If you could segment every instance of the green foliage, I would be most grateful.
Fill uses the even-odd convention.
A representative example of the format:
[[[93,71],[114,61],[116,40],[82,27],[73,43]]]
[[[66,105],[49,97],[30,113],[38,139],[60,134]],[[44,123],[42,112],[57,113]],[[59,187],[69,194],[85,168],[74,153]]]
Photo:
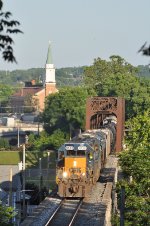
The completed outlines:
[[[2,84],[0,84],[0,110],[1,112],[5,112],[9,110],[8,109],[7,107],[9,107],[9,99],[10,97],[13,93],[15,89],[8,85]]]
[[[11,34],[23,33],[17,28],[20,24],[18,21],[14,20],[10,20],[10,17],[13,15],[9,12],[3,12],[2,9],[3,5],[3,1],[0,0],[0,51],[2,51],[2,56],[5,61],[12,62],[16,62],[16,60],[14,56],[13,47],[12,49],[13,41]]]
[[[132,119],[128,120],[128,123],[127,121],[126,125],[129,130],[129,131],[126,138],[127,145],[131,148],[129,149],[133,149],[137,147],[148,148],[150,148],[150,109],[149,109],[143,114],[138,116]]]
[[[32,144],[31,149],[34,150],[38,150],[43,151],[47,149],[56,149],[62,145],[69,137],[66,137],[63,132],[59,129],[57,130],[55,130],[53,134],[50,135],[45,132],[41,132],[40,135],[41,136],[36,137],[38,136],[30,135],[29,138],[29,143]]]
[[[99,58],[95,60],[93,65],[89,67],[85,68],[84,77],[84,81],[87,86],[93,88],[96,92],[98,96],[117,96],[124,97],[126,101],[126,118],[130,118],[137,115],[137,114],[142,113],[150,107],[150,90],[149,88],[150,84],[150,80],[145,80],[144,78],[140,78],[136,76],[137,72],[137,68],[134,67],[119,56],[112,56],[109,61],[102,60]]]
[[[13,94],[14,90],[15,89],[9,86],[10,85],[0,84],[0,101],[2,102],[6,100],[8,100],[9,97]]]
[[[122,185],[125,189],[125,210],[124,214],[125,226],[129,226],[134,224],[140,226],[148,226],[150,222],[150,218],[149,214],[150,208],[150,200],[149,196],[147,196],[146,192],[138,192],[140,191],[139,186],[143,190],[142,186],[143,185],[138,182],[137,184],[135,181],[133,181],[129,183],[128,180],[123,180],[119,182],[118,182],[117,186],[119,209],[120,207],[120,192]],[[112,219],[113,224],[114,226],[119,225],[118,222],[119,220],[117,215],[114,215]]]
[[[87,97],[93,94],[95,92],[86,89],[85,87],[76,87],[70,88],[72,87],[68,87],[60,89],[58,93],[51,95],[47,97],[45,109],[43,113],[43,120],[45,124],[45,128],[48,133],[51,133],[60,128],[65,134],[69,134],[70,130],[79,129],[79,128],[84,129],[85,125],[85,109],[86,101]]]
[[[111,218],[111,222],[112,226],[120,226],[120,220],[119,215],[115,214],[112,214]]]
[[[29,136],[29,150],[31,149],[33,151],[37,151],[41,150],[41,151],[45,150],[49,143],[49,138],[46,132],[42,132],[41,131],[40,136],[36,136],[32,134],[30,135]],[[30,145],[31,143],[31,147]]]
[[[69,139],[69,137],[66,137],[63,132],[59,129],[57,130],[53,131],[55,132],[50,136],[50,144],[54,149],[58,149],[65,141]]]
[[[148,226],[150,222],[150,218],[149,214],[150,208],[150,200],[148,200],[142,197],[134,196],[129,196],[126,200],[126,208],[125,217],[126,225],[131,225],[134,223],[137,226]],[[131,223],[132,221],[132,224]]]
[[[12,207],[8,207],[4,206],[0,203],[0,226],[11,226],[12,224],[11,225],[10,220],[13,219],[11,218],[17,214],[14,212]]]
[[[8,140],[4,138],[0,138],[0,148],[9,148],[10,146]]]
[[[132,176],[135,184],[136,184],[136,190],[138,193],[139,194],[146,195],[150,192],[149,188],[150,182],[149,174],[150,170],[150,161],[149,156],[150,148],[139,148],[132,150],[123,152],[120,157],[120,164],[123,170],[127,176]]]
[[[5,71],[0,71],[0,79],[1,83],[6,84],[13,85],[18,87],[23,85],[23,82],[30,81],[33,79],[36,81],[36,84],[42,84],[42,79],[45,73],[45,69],[43,68],[30,68],[32,69],[23,70]],[[78,86],[82,84],[83,67],[70,67],[68,68],[64,68],[56,69],[56,82],[58,87],[67,86]]]
[[[67,86],[78,86],[82,84],[82,80],[83,70],[84,67],[70,67],[66,68],[56,69],[56,79],[57,85],[58,87]]]
[[[129,130],[129,132],[126,138],[126,140],[127,150],[121,153],[120,156],[120,164],[123,170],[128,177],[132,175],[135,185],[136,183],[136,190],[139,194],[146,195],[150,194],[149,185],[150,187],[150,180],[149,176],[150,168],[150,155],[149,157],[150,149],[150,111],[146,111],[143,115],[139,115],[135,118],[131,119],[127,122],[127,126]]]
[[[71,88],[67,87],[68,88],[63,88],[59,90],[59,93],[54,94],[47,97],[45,110],[44,111],[42,115],[43,120],[45,124],[44,127],[45,125],[46,132],[42,132],[39,137],[36,137],[32,135],[29,136],[29,143],[32,144],[30,148],[30,149],[35,150],[41,150],[41,151],[45,150],[49,148],[57,149],[59,147],[67,140],[68,140],[73,130],[81,128],[84,129],[85,119],[85,106],[87,97],[91,94],[92,94],[92,91],[88,91],[83,87],[75,87]]]
[[[101,92],[100,87],[102,87],[104,81],[109,78],[109,76],[113,75],[126,74],[130,73],[135,74],[136,72],[136,68],[135,68],[124,60],[124,59],[119,56],[111,56],[110,59],[110,61],[103,60],[100,58],[95,59],[93,65],[85,68],[84,75],[84,80],[86,85],[91,87],[95,88],[97,92]]]
[[[125,225],[132,225],[134,224],[140,226],[150,225],[150,214],[149,216],[150,208],[150,179],[149,175],[150,169],[150,122],[150,112],[148,109],[143,115],[139,115],[135,118],[131,119],[127,122],[127,126],[129,130],[126,140],[127,150],[121,153],[119,161],[121,167],[125,175],[125,179],[119,182],[117,186],[118,193],[120,197],[120,192],[121,186],[125,186]]]

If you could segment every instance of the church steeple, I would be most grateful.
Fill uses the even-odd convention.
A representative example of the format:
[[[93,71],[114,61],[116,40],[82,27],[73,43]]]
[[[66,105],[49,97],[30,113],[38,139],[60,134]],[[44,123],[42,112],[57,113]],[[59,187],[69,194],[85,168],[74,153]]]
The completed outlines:
[[[49,43],[47,55],[46,65],[45,69],[46,68],[45,80],[44,78],[45,81],[44,82],[45,84],[50,83],[56,83],[55,78],[55,70],[54,65],[52,61],[51,45],[50,41]]]
[[[52,55],[51,48],[51,44],[49,40],[49,45],[48,49],[47,58],[46,64],[53,64]]]

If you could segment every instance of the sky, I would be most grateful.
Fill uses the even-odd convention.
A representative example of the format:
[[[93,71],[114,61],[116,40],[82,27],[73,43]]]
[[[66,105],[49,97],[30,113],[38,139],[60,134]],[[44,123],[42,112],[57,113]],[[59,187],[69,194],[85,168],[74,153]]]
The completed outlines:
[[[21,34],[13,35],[14,43],[14,53],[18,63],[17,64],[4,62],[0,55],[0,70],[10,70],[36,68],[44,68],[45,66],[49,40],[51,42],[52,48],[53,62],[56,68],[81,66],[86,65],[92,65],[95,58],[99,57],[102,59],[109,60],[110,55],[118,55],[124,58],[125,60],[133,65],[145,65],[149,64],[150,58],[136,53],[146,40],[150,45],[150,0],[66,0],[5,0],[4,3],[3,11],[9,11],[13,14],[12,18],[21,22],[20,29],[25,33]]]

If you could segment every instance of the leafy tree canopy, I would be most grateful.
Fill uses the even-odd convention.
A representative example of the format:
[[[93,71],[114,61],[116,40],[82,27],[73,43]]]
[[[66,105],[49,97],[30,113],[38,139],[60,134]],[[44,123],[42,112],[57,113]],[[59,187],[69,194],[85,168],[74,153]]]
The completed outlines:
[[[118,193],[120,193],[121,186],[125,186],[125,225],[132,225],[134,224],[140,226],[150,225],[150,217],[149,213],[150,209],[150,180],[149,176],[150,168],[150,155],[149,157],[150,149],[150,129],[149,131],[150,125],[150,109],[143,114],[131,119],[127,122],[127,126],[129,130],[129,132],[126,139],[127,149],[120,154],[120,160],[119,158],[120,165],[125,175],[125,179],[118,183]],[[117,225],[119,224],[114,224]]]
[[[4,138],[0,138],[0,148],[9,148],[10,146],[8,140],[9,139]]]
[[[85,68],[84,75],[84,81],[87,87],[91,87],[95,90],[98,96],[116,96],[116,97],[120,96],[126,98],[126,118],[129,118],[135,116],[140,113],[144,112],[146,110],[150,107],[150,90],[149,88],[150,84],[150,80],[143,79],[136,76],[137,72],[137,68],[133,67],[132,65],[128,63],[122,58],[118,56],[111,56],[110,61],[102,60],[99,58],[95,60],[93,65]]]
[[[48,134],[44,131],[40,133],[40,137],[39,135],[38,137],[32,134],[29,137],[29,151],[31,148],[32,152],[33,150],[37,151],[38,150],[43,151],[49,149],[56,149],[60,147],[66,140],[66,138],[69,139],[69,137],[66,137],[63,132],[59,129],[52,132],[54,133],[50,135]]]
[[[99,85],[103,84],[103,83],[110,75],[115,74],[113,75],[120,74],[136,73],[136,68],[131,65],[132,64],[127,63],[124,59],[119,56],[116,56],[114,55],[110,57],[110,61],[103,60],[100,58],[95,59],[93,65],[85,68],[84,77],[85,84],[91,86],[96,89],[100,86]]]
[[[70,130],[77,129],[81,128],[82,130],[84,128],[85,120],[85,109],[86,101],[87,97],[91,95],[93,96],[95,94],[93,90],[88,90],[84,87],[76,87],[70,88],[72,87],[68,87],[66,88],[61,88],[58,93],[51,95],[47,97],[45,109],[43,113],[43,120],[45,124],[45,129],[50,133],[51,133],[55,130],[60,128],[61,130],[67,134],[68,134]]]
[[[150,194],[150,190],[148,189],[150,181],[149,179],[150,165],[150,160],[149,156],[150,150],[150,109],[143,114],[131,119],[127,122],[127,127],[129,128],[129,132],[127,136],[126,137],[127,150],[121,153],[120,156],[120,163],[123,170],[126,174],[128,176],[132,176],[135,182],[136,183],[143,187],[143,192],[145,193],[149,192]]]
[[[22,33],[20,32],[22,31],[17,28],[20,24],[19,22],[15,20],[11,20],[10,17],[13,15],[9,12],[3,12],[2,10],[3,6],[3,2],[4,1],[0,0],[0,51],[2,52],[2,56],[5,61],[12,62],[16,62],[16,57],[15,59],[13,48],[12,46],[14,42],[13,43],[12,34]]]
[[[45,73],[45,68],[30,68],[32,69],[22,70],[4,71],[0,71],[0,79],[1,83],[6,84],[6,83],[10,85],[17,86],[22,86],[24,82],[29,81],[31,81],[33,78],[36,82],[36,86],[37,84],[41,84],[43,76]],[[62,68],[56,69],[56,79],[57,87],[68,86],[77,86],[82,84],[83,67],[69,67],[67,68]]]
[[[150,148],[150,109],[148,109],[145,113],[141,115],[141,114],[134,118],[127,121],[126,125],[129,130],[129,131],[126,137],[126,141],[129,148],[132,149],[139,147],[144,148]]]
[[[10,222],[11,218],[15,215],[15,212],[14,212],[12,207],[8,207],[4,206],[0,203],[0,226],[11,226],[12,224]]]
[[[11,86],[3,84],[0,84],[0,101],[6,100],[13,94],[14,90],[15,89],[11,87]]]

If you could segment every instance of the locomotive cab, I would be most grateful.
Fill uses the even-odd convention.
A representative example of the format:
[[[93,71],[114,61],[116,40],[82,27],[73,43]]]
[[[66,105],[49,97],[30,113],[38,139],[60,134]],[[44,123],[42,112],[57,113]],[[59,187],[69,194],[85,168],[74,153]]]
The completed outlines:
[[[90,179],[93,169],[94,162],[93,161],[93,150],[88,144],[82,143],[68,143],[61,146],[58,151],[58,157],[56,173],[56,181],[58,185],[58,192],[59,196],[64,197],[81,197],[85,196],[85,192],[86,192],[85,186],[89,184]]]

